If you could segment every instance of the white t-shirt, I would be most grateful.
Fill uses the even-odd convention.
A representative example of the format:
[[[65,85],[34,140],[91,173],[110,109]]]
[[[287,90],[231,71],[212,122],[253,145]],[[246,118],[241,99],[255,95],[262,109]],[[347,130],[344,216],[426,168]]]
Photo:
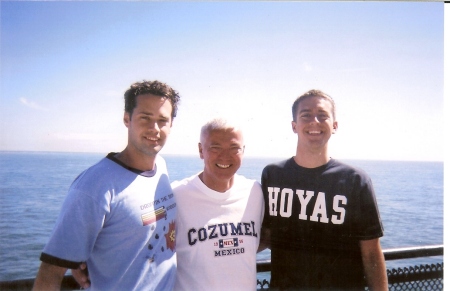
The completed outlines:
[[[264,214],[264,202],[260,183],[235,174],[233,187],[224,193],[214,191],[210,189],[196,175],[189,178],[172,183],[178,212],[176,238],[177,244],[177,274],[175,286],[175,290],[256,290],[256,255],[259,244],[262,219]]]

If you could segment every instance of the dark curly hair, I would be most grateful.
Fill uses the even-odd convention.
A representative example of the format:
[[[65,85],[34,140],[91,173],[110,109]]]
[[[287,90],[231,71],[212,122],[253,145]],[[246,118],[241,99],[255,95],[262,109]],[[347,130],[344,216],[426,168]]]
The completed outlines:
[[[332,111],[333,119],[337,118],[336,117],[336,111],[335,107],[336,107],[335,103],[331,96],[321,91],[316,89],[312,89],[297,98],[294,102],[292,106],[292,111],[293,121],[296,121],[296,116],[298,108],[299,103],[303,100],[310,97],[319,97],[327,100],[331,103],[332,107]]]
[[[168,85],[157,80],[153,81],[148,81],[144,80],[141,82],[137,82],[131,85],[129,89],[124,93],[125,107],[125,112],[129,113],[131,117],[133,111],[136,106],[136,98],[140,95],[146,94],[150,94],[163,97],[167,99],[171,102],[172,108],[172,113],[171,115],[172,119],[176,116],[178,108],[178,104],[180,100],[180,97],[178,93]]]

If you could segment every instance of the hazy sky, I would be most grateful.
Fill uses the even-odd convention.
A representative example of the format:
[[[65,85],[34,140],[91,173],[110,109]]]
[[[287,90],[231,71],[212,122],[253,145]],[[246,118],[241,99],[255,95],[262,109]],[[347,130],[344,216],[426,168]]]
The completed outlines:
[[[1,71],[0,150],[99,152],[121,151],[126,145],[127,132],[123,122],[123,92],[135,81],[158,79],[169,84],[179,91],[182,99],[172,132],[162,153],[171,154],[196,154],[200,128],[203,123],[214,116],[230,116],[244,124],[247,156],[289,157],[295,154],[296,138],[291,129],[291,105],[295,98],[311,88],[321,89],[332,96],[337,104],[338,131],[331,139],[331,155],[343,159],[421,160],[444,160],[444,2],[132,2],[7,2],[1,1]]]

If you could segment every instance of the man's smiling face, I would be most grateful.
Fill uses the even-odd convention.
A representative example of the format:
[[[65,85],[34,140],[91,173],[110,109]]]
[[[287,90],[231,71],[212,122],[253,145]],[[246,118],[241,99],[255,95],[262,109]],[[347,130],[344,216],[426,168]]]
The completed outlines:
[[[163,97],[150,94],[144,94],[137,97],[137,104],[131,115],[125,111],[124,122],[128,129],[129,143],[128,149],[135,155],[155,157],[164,145],[170,132],[172,124],[172,117],[171,119],[172,107],[171,102]]]
[[[232,183],[233,177],[241,165],[243,157],[244,146],[243,141],[243,136],[241,130],[214,130],[208,133],[199,144],[199,149],[200,157],[204,160],[205,168],[202,176],[204,183],[213,190],[216,187],[210,187],[212,185],[222,185]]]
[[[301,145],[311,149],[319,149],[326,146],[328,141],[332,134],[334,134],[337,129],[338,125],[333,116],[332,109],[332,104],[327,99],[316,96],[312,96],[304,99],[298,105],[296,117],[295,121],[292,122],[292,129],[298,136],[298,140]]]

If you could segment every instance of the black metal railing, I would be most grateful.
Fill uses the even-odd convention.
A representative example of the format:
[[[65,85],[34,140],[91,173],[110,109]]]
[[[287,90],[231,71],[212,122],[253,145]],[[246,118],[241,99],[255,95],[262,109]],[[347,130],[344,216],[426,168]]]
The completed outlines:
[[[404,268],[390,269],[387,270],[389,290],[443,290],[443,264],[438,263],[436,264],[429,264],[416,266],[412,266]],[[430,246],[399,248],[382,250],[386,261],[393,260],[409,259],[434,256],[442,256],[444,251],[444,245],[434,245]],[[270,260],[262,260],[257,262],[257,272],[270,272]],[[258,290],[269,290],[269,281],[265,280],[261,281],[258,280],[257,284]]]
[[[405,268],[391,269],[387,270],[389,286],[389,290],[443,290],[443,264],[437,264],[413,266]],[[444,245],[429,246],[402,248],[388,249],[383,251],[386,260],[410,259],[415,258],[435,256],[442,256],[444,251]],[[31,290],[34,279],[21,279],[23,280],[6,281],[0,282],[0,290],[4,291]],[[62,290],[76,290],[80,288],[71,275],[66,275],[62,283]],[[270,260],[257,261],[257,272],[270,272]],[[261,283],[258,279],[258,290],[268,290],[269,286],[269,282],[265,280]]]

